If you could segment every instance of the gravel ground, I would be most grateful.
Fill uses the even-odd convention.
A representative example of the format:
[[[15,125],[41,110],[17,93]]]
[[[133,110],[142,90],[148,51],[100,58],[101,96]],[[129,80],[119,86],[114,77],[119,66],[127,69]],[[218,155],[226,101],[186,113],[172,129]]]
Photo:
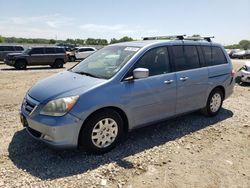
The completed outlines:
[[[106,154],[97,156],[88,154],[82,151],[74,150],[59,151],[51,149],[46,145],[36,141],[29,136],[23,128],[19,120],[18,112],[23,97],[28,89],[39,80],[62,70],[41,67],[37,68],[30,68],[25,71],[17,71],[3,64],[0,64],[0,139],[0,187],[126,187],[240,187],[250,187],[250,89],[250,85],[236,86],[234,94],[224,102],[223,108],[218,116],[211,118],[206,118],[197,112],[137,130],[129,134],[127,140],[112,151]],[[236,70],[241,66],[243,61],[233,61]],[[68,63],[65,67],[71,67],[75,63]]]

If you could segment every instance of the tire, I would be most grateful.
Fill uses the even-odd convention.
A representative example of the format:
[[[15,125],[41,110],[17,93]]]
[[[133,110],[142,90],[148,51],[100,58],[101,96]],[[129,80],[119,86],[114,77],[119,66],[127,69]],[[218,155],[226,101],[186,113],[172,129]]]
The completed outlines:
[[[14,65],[17,70],[25,70],[27,66],[27,64],[25,60],[19,60],[14,64],[16,65]]]
[[[54,64],[50,67],[54,68],[63,68],[64,61],[60,59],[56,59],[58,60],[55,60]]]
[[[221,109],[221,107],[223,103],[223,93],[221,89],[217,88],[213,90],[212,91],[209,96],[207,102],[206,107],[201,110],[202,113],[207,116],[210,117],[217,115]]]
[[[120,142],[123,137],[124,133],[124,126],[123,121],[120,115],[115,111],[111,109],[107,109],[98,112],[92,115],[84,124],[79,136],[79,146],[83,148],[88,152],[99,154],[105,153],[111,150]]]
[[[70,62],[75,62],[76,58],[74,56],[70,56],[69,59]]]

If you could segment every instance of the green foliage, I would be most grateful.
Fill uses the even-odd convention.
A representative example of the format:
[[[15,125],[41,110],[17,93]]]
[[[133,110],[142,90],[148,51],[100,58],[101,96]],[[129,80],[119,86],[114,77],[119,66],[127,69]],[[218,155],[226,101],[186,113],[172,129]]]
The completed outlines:
[[[4,42],[4,38],[0,35],[0,43]]]
[[[250,41],[248,40],[241,40],[239,43],[239,44],[241,47],[242,48],[245,50],[250,49]]]
[[[111,39],[110,44],[119,43],[120,42],[124,42],[133,41],[134,39],[130,37],[126,36],[123,37],[123,38],[116,40],[118,39],[113,38]]]
[[[226,49],[244,49],[245,50],[250,49],[250,41],[248,40],[242,40],[237,44],[236,44],[225,46]]]

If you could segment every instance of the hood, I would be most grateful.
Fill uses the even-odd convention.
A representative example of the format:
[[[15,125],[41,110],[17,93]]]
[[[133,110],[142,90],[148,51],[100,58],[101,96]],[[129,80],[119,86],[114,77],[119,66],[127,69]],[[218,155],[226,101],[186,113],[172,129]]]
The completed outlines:
[[[95,78],[88,76],[78,74],[68,71],[63,71],[45,79],[37,83],[29,90],[28,95],[38,101],[42,103],[55,98],[60,97],[76,95],[80,95],[89,90],[106,81],[107,80]]]
[[[12,57],[23,56],[27,56],[27,54],[21,53],[9,53],[8,52],[7,57]]]

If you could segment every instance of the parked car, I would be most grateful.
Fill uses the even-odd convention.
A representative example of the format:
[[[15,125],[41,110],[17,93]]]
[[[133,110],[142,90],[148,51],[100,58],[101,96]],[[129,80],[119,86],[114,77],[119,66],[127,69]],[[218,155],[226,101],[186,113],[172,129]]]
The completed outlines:
[[[93,47],[78,47],[78,48],[75,53],[75,56],[77,60],[85,59],[87,57],[96,51],[97,50]]]
[[[241,82],[250,83],[250,61],[246,62],[245,62],[244,66],[238,71],[238,75],[240,79],[239,82]]]
[[[18,45],[0,45],[0,60],[2,61],[7,57],[5,56],[9,53],[15,53],[13,52],[18,53],[25,51],[24,50],[24,48],[22,46]]]
[[[60,148],[84,147],[88,152],[101,153],[111,150],[127,132],[139,127],[147,125],[189,112],[200,110],[207,116],[214,116],[218,114],[224,101],[232,94],[234,86],[234,73],[230,59],[221,45],[211,42],[179,40],[145,40],[114,44],[105,47],[85,59],[71,69],[57,74],[37,83],[29,90],[24,98],[21,108],[21,121],[31,136],[52,146]]]
[[[33,47],[27,49],[22,53],[9,53],[4,61],[6,64],[14,67],[17,69],[26,69],[27,66],[44,65],[49,65],[54,68],[62,68],[63,66],[67,61],[67,57],[65,51],[65,49],[60,47]]]
[[[250,50],[241,50],[241,51],[233,53],[232,56],[232,58],[246,59],[250,58]]]

